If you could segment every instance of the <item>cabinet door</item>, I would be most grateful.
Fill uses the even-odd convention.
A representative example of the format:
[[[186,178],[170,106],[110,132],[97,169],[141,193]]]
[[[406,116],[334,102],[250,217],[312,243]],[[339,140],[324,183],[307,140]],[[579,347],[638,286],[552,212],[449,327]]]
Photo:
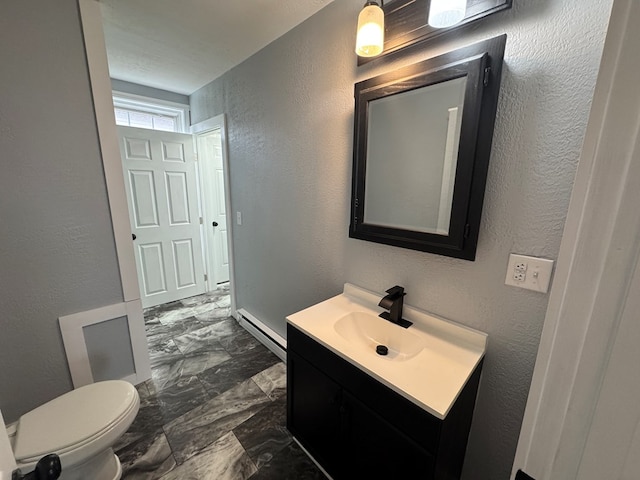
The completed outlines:
[[[337,478],[402,479],[409,479],[432,480],[434,476],[434,458],[412,440],[347,392],[343,390],[343,406],[346,411],[346,421],[348,425],[348,438],[350,461],[344,463],[348,470],[346,475],[341,475]]]
[[[288,351],[288,372],[289,378],[288,393],[288,406],[287,427],[298,440],[331,475],[339,478],[342,449],[341,434],[341,388],[328,377],[293,352]]]

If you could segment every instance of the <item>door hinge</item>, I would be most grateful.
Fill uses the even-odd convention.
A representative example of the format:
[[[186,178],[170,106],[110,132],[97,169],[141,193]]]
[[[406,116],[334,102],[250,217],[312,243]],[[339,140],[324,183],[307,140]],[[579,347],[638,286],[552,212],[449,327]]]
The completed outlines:
[[[193,157],[195,162],[199,161],[198,160],[198,153],[196,152],[193,153],[194,157]]]
[[[202,225],[204,222],[203,217],[199,217],[199,223]]]
[[[487,66],[489,67],[485,67],[484,71],[483,82],[484,87],[486,87],[488,86],[490,81],[491,67]]]
[[[205,282],[208,281],[208,275],[206,274],[204,274],[204,278]]]
[[[470,233],[470,224],[466,224],[464,228],[464,232],[463,234],[464,238],[468,238]]]

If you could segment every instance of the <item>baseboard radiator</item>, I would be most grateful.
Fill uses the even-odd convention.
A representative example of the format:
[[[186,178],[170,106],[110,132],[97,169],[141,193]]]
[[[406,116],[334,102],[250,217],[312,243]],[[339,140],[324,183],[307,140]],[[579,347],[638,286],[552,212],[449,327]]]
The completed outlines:
[[[286,339],[274,331],[263,322],[253,315],[244,309],[238,309],[237,312],[236,318],[240,325],[255,337],[283,361],[286,362],[286,353],[287,343]]]

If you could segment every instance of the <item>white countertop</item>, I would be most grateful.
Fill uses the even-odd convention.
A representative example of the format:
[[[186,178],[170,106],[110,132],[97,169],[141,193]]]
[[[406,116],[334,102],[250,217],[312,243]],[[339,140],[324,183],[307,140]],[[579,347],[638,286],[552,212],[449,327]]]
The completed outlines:
[[[338,320],[353,312],[360,312],[376,316],[384,310],[376,305],[385,294],[378,294],[347,283],[342,294],[286,317],[288,322],[327,348],[438,418],[444,419],[476,367],[483,357],[486,349],[487,334],[480,332],[405,305],[402,317],[415,323],[407,331],[421,338],[425,347],[416,355],[401,361],[378,355],[370,349],[366,349],[354,342],[348,341],[335,330],[334,326]]]

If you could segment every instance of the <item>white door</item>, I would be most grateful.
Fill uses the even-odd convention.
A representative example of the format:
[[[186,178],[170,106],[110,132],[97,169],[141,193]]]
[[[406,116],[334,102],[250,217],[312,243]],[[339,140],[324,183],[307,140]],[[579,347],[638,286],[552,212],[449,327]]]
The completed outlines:
[[[613,343],[599,396],[589,430],[577,477],[582,480],[593,480],[610,479],[631,480],[640,478],[640,381],[637,374],[637,369],[640,362],[640,351],[637,344],[640,338],[640,261],[636,266],[634,274],[625,303],[620,306],[622,314],[616,337]]]
[[[209,269],[213,274],[212,284],[209,288],[215,288],[215,284],[229,281],[229,265],[227,225],[225,205],[225,181],[223,165],[222,138],[220,128],[197,136],[198,152],[202,169],[202,188],[204,200],[205,218],[205,228],[207,239],[210,250],[207,254]]]
[[[204,293],[205,289],[205,280],[202,262],[202,248],[198,210],[196,169],[193,139],[191,135],[126,127],[117,127],[123,165],[137,270],[143,307],[153,306]]]

